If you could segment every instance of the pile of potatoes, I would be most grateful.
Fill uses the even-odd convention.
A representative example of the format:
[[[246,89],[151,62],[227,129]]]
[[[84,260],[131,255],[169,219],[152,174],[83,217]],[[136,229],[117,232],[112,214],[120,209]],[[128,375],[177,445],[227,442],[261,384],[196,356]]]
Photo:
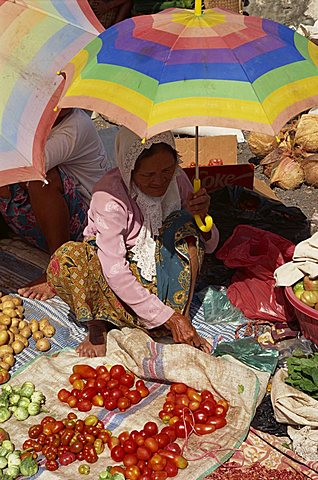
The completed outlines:
[[[35,342],[36,348],[41,352],[49,350],[52,347],[48,338],[54,337],[55,331],[54,326],[50,324],[48,319],[44,318],[39,321],[35,319],[28,321],[24,319],[22,302],[19,298],[9,295],[3,295],[0,291],[0,367],[8,371],[15,364],[15,355],[21,353],[24,348],[28,347],[29,343],[28,339],[32,336]]]

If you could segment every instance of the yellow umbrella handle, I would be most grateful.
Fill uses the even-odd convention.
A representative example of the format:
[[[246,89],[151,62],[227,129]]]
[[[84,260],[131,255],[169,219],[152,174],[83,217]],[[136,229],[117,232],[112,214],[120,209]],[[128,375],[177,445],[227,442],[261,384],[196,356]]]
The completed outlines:
[[[197,225],[200,229],[201,231],[205,233],[209,232],[212,228],[213,224],[213,220],[211,216],[207,215],[205,218],[205,225],[202,221],[199,215],[194,215],[195,220]],[[195,193],[199,191],[201,187],[201,183],[200,179],[196,178],[193,180],[194,192]]]

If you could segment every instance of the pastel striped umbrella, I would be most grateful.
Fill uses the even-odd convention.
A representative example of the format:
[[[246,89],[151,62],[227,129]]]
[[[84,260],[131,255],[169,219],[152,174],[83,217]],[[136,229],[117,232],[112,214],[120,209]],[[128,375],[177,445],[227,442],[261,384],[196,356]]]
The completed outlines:
[[[68,62],[83,47],[104,30],[90,8],[86,0],[28,0],[20,1],[0,0],[0,186],[21,181],[45,179],[43,149],[47,135],[57,115],[53,110],[62,91],[63,79],[56,75],[57,70]]]
[[[66,86],[59,105],[64,107],[79,106],[99,111],[115,122],[123,124],[142,137],[148,138],[161,131],[185,126],[208,125],[237,128],[275,135],[291,117],[318,104],[318,47],[304,37],[287,27],[266,19],[241,15],[217,8],[201,11],[201,0],[196,0],[196,10],[178,9],[168,9],[156,14],[140,16],[125,20],[102,33],[75,56],[65,69],[66,75]]]

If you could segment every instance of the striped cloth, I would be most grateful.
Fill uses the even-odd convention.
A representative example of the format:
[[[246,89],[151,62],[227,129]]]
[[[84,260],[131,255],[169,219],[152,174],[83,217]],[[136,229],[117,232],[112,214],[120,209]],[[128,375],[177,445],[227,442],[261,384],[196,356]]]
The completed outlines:
[[[57,297],[45,302],[34,300],[24,299],[23,303],[25,310],[25,318],[28,320],[35,319],[40,320],[46,316],[57,331],[51,340],[52,346],[50,353],[54,353],[65,349],[75,349],[84,338],[86,334],[85,327],[78,325],[75,321],[75,316],[70,310],[67,304]],[[0,291],[8,293],[12,293],[20,286],[24,285],[41,274],[42,270],[37,266],[16,256],[12,253],[0,251]],[[190,314],[194,325],[202,337],[206,338],[212,343],[213,349],[221,341],[230,341],[234,339],[237,326],[236,324],[207,324],[204,320],[203,304],[195,295],[190,310]],[[27,362],[42,354],[36,350],[34,341],[31,338],[29,347],[23,350],[16,358],[16,363],[11,371],[14,372]],[[241,337],[244,334],[240,332]]]

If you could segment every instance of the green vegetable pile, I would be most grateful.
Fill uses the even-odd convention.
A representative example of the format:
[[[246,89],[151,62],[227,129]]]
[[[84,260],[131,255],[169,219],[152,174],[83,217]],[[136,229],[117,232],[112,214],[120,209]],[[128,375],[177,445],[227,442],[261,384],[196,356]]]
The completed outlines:
[[[45,397],[42,392],[35,389],[35,385],[30,382],[25,382],[20,386],[12,386],[8,384],[3,386],[0,393],[0,423],[5,423],[13,414],[16,419],[21,421],[25,420],[30,416],[38,415],[42,411],[42,406],[45,402]]]
[[[125,476],[121,473],[118,472],[113,474],[110,473],[111,467],[108,467],[107,469],[99,474],[99,479],[97,480],[125,480]]]
[[[318,400],[318,352],[309,357],[303,357],[293,356],[287,359],[288,375],[284,382],[303,392]]]
[[[36,474],[38,470],[38,465],[36,461],[31,456],[27,456],[21,459],[22,452],[19,450],[15,450],[14,444],[8,439],[1,441],[0,448],[0,476],[1,480],[12,480],[22,475],[23,476],[30,477]]]

